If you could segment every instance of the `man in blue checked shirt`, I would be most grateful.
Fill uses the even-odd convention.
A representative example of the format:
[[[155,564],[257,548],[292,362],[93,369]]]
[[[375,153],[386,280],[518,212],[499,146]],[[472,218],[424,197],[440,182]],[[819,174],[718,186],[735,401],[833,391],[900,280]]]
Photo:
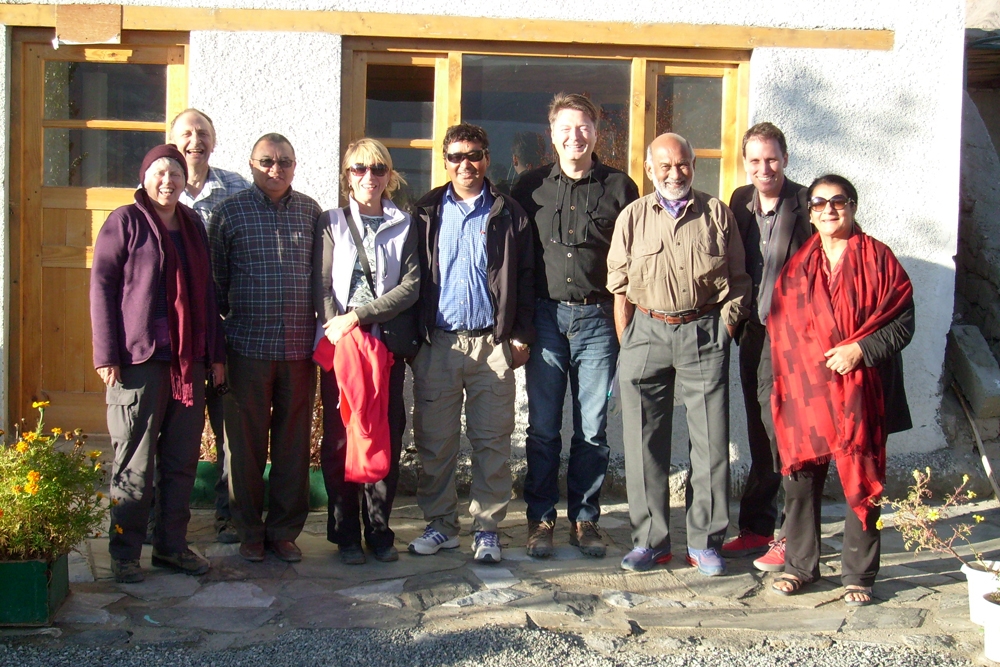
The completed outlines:
[[[250,160],[254,186],[225,200],[210,218],[209,233],[217,298],[225,322],[230,390],[223,398],[233,520],[242,543],[239,553],[251,563],[264,560],[265,547],[287,563],[302,560],[296,541],[308,516],[308,470],[311,420],[316,378],[312,357],[315,321],[311,292],[313,230],[322,210],[315,200],[291,189],[296,163],[294,149],[285,137],[274,133],[264,135],[255,143]],[[263,520],[265,466],[270,453],[271,466],[267,519]]]
[[[186,186],[180,197],[180,202],[195,210],[207,226],[212,213],[221,202],[233,195],[250,187],[249,182],[239,173],[208,166],[216,144],[216,133],[213,122],[209,116],[200,110],[189,108],[177,115],[170,124],[170,142],[177,147],[184,157],[188,167],[188,178]],[[206,403],[211,427],[215,438],[219,479],[216,485],[215,524],[217,542],[234,543],[238,541],[238,534],[232,522],[229,501],[228,475],[226,471],[225,442],[223,423],[223,400],[213,382],[209,380],[206,387]]]
[[[426,555],[460,546],[455,480],[464,396],[467,435],[472,447],[472,478],[470,511],[473,521],[475,560],[495,563],[502,559],[496,525],[505,517],[512,487],[508,462],[514,425],[515,369],[526,363],[534,336],[534,255],[532,234],[525,213],[514,200],[496,190],[485,176],[489,163],[489,141],[483,128],[464,123],[448,128],[442,147],[450,183],[430,191],[413,206],[418,230],[421,268],[421,325],[425,342],[413,362],[414,386],[414,439],[424,469],[418,484],[418,502],[428,523],[424,534],[410,543],[409,552]]]

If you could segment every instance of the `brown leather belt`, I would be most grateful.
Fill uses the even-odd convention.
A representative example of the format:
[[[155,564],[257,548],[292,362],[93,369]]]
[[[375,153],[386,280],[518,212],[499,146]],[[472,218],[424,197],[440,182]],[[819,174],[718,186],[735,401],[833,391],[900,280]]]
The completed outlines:
[[[675,313],[667,313],[662,311],[650,310],[636,304],[636,308],[641,312],[656,320],[660,321],[673,325],[685,324],[698,319],[718,308],[719,304],[707,304],[699,308]]]

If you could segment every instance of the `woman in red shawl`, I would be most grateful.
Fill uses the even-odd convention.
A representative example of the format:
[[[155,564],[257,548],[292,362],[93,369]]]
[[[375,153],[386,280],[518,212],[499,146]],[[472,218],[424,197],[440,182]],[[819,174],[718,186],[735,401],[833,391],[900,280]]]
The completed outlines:
[[[787,596],[819,578],[821,495],[831,459],[835,460],[849,509],[845,520],[841,577],[847,606],[859,606],[871,603],[871,588],[879,568],[880,544],[878,500],[884,487],[886,435],[912,427],[903,389],[901,352],[914,332],[912,289],[908,276],[888,247],[862,232],[855,222],[858,194],[848,179],[832,174],[817,178],[809,188],[811,221],[818,231],[786,264],[775,288],[768,324],[774,370],[772,405],[776,438],[784,476],[786,555],[784,570],[771,590]]]

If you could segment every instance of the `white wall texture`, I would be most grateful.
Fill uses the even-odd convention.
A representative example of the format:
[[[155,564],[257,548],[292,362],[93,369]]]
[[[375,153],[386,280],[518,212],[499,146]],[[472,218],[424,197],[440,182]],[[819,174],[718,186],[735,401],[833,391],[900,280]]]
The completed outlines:
[[[894,30],[896,43],[891,51],[758,48],[751,60],[750,123],[769,119],[783,128],[790,144],[789,176],[805,184],[821,173],[836,171],[850,178],[860,190],[859,220],[865,229],[893,247],[915,283],[918,333],[905,354],[908,394],[916,428],[890,439],[890,453],[928,451],[945,445],[937,419],[945,338],[952,316],[957,223],[964,19],[964,0],[901,0],[891,3],[778,0],[768,3],[703,0],[697,3],[625,3],[603,0],[588,3],[584,18],[578,0],[500,3],[490,0],[455,3],[450,0],[388,0],[380,5],[381,12],[474,17],[561,19],[571,18],[641,24],[650,22],[743,25],[817,29],[857,28]],[[299,161],[294,187],[329,207],[336,205],[339,146],[340,37],[316,33],[260,33],[196,32],[191,35],[190,103],[214,117],[220,140],[213,163],[248,174],[247,160],[252,140],[265,131],[283,132],[295,144]],[[368,12],[371,4],[353,0],[120,0],[124,4],[358,11]],[[742,398],[734,363],[731,396],[734,471],[748,464]],[[676,416],[675,461],[687,459],[682,410]],[[584,22],[566,24],[578,42],[591,39]],[[616,451],[621,452],[620,421],[613,420],[610,436]],[[370,22],[377,27],[379,14],[370,13]]]

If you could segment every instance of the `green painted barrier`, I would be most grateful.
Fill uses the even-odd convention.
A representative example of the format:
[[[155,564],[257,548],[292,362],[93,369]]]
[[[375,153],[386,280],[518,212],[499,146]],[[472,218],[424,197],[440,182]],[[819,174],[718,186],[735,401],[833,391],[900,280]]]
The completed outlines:
[[[218,479],[217,466],[215,462],[199,461],[193,490],[191,496],[191,507],[211,508],[215,506],[215,485]],[[310,469],[309,475],[310,487],[309,502],[311,510],[326,510],[328,505],[328,498],[321,470]],[[268,483],[271,464],[266,464],[264,476],[265,484],[265,507],[266,509]]]
[[[68,595],[69,590],[68,557],[64,554],[52,563],[40,560],[20,561],[0,561],[0,626],[38,626],[51,625],[53,617]]]

